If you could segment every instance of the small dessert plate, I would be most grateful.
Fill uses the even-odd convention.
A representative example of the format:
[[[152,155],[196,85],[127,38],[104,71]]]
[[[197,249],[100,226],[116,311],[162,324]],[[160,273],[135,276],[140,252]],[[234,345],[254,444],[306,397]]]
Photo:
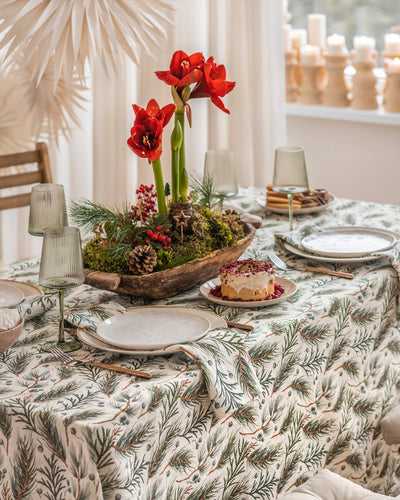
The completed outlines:
[[[200,287],[201,294],[208,300],[215,303],[229,307],[257,308],[262,307],[271,306],[286,300],[288,299],[296,292],[297,288],[296,284],[292,281],[286,278],[275,276],[275,283],[283,287],[284,291],[280,297],[274,299],[253,301],[227,300],[214,296],[210,291],[221,283],[219,277],[206,282]]]
[[[0,282],[0,307],[10,307],[15,305],[19,303],[24,297],[24,293],[16,286],[10,283]]]

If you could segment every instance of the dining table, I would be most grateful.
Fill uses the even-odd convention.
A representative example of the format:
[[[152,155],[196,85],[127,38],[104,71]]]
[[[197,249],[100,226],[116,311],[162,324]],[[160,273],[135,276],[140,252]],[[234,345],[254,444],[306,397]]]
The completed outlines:
[[[400,393],[400,365],[399,294],[400,244],[371,258],[342,262],[317,262],[318,266],[355,275],[353,279],[305,270],[312,261],[288,251],[282,241],[288,236],[288,214],[273,213],[265,207],[265,188],[241,187],[237,196],[229,201],[230,208],[260,218],[261,225],[242,257],[265,261],[273,248],[287,264],[287,271],[276,269],[276,275],[295,283],[295,292],[284,300],[244,307],[239,302],[226,304],[209,300],[197,287],[163,300],[152,300],[109,292],[83,284],[65,293],[65,320],[71,335],[97,327],[110,317],[144,306],[164,306],[201,310],[240,325],[211,328],[201,339],[175,345],[171,352],[122,354],[118,349],[104,351],[85,344],[71,356],[81,360],[96,360],[150,373],[150,378],[127,375],[87,364],[64,365],[51,353],[41,349],[45,342],[58,339],[58,296],[49,290],[26,297],[16,306],[25,319],[24,330],[15,344],[0,355],[0,494],[2,499],[241,499],[273,499],[292,491],[323,467],[372,490],[391,496],[400,494],[400,456],[397,448],[384,442],[379,423]],[[320,210],[295,215],[293,234],[306,235],[316,229],[347,226],[378,228],[400,233],[400,206],[337,198]],[[0,268],[0,279],[37,284],[40,259],[35,256]],[[176,329],[182,328],[177,318]]]

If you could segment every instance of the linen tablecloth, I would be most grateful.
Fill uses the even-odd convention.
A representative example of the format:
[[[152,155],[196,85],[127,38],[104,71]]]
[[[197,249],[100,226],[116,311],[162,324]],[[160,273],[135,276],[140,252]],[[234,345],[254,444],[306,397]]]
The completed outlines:
[[[248,356],[248,364],[262,390],[243,405],[226,406],[219,413],[205,367],[195,361],[204,355],[192,349],[193,357],[182,351],[167,357],[138,357],[96,353],[96,357],[152,373],[152,379],[143,380],[90,367],[64,367],[51,355],[40,350],[40,344],[57,336],[58,307],[54,307],[43,314],[26,321],[24,333],[12,348],[0,355],[0,490],[2,498],[173,499],[268,499],[287,491],[306,480],[318,468],[325,467],[373,490],[392,495],[400,493],[398,454],[382,440],[379,424],[382,413],[394,400],[399,391],[400,342],[398,316],[398,275],[388,260],[379,260],[341,269],[355,273],[353,281],[291,269],[283,275],[296,282],[298,289],[290,300],[268,307],[249,309],[228,307],[205,301],[197,287],[176,297],[151,303],[182,305],[212,311],[234,321],[247,322],[255,326],[252,333],[221,329],[217,331],[218,349],[229,349],[235,339]],[[328,225],[367,225],[400,231],[400,207],[338,199],[326,211],[295,218],[296,230],[307,224]],[[256,203],[260,190],[242,189],[234,203],[240,208],[263,216],[263,225],[242,258],[263,259],[274,244],[274,233],[288,230],[287,217],[271,214]],[[66,298],[66,314],[92,310],[101,318],[113,302],[125,307],[147,305],[148,301],[114,294],[83,285],[71,291]],[[218,367],[219,394],[225,392],[228,401],[240,392],[240,364],[226,365]],[[38,269],[38,260],[30,260],[1,269],[0,278],[33,279]],[[283,255],[299,268],[303,261],[293,256]],[[80,351],[81,356],[92,355],[87,351]]]

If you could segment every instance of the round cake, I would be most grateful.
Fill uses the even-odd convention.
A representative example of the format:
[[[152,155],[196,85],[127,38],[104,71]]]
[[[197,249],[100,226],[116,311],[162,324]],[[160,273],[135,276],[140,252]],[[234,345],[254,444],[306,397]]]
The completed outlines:
[[[275,274],[275,270],[270,262],[250,259],[229,262],[220,269],[221,293],[222,297],[232,300],[240,300],[244,301],[263,300],[274,294]]]

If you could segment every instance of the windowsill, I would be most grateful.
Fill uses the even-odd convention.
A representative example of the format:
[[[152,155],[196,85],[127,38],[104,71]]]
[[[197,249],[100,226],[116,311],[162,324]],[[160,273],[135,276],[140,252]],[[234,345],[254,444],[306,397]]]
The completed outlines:
[[[312,118],[334,120],[356,122],[360,123],[388,125],[395,126],[400,126],[400,113],[386,113],[381,105],[378,110],[357,110],[347,107],[338,108],[319,105],[307,105],[295,103],[286,103],[285,111],[287,116],[307,117]]]

